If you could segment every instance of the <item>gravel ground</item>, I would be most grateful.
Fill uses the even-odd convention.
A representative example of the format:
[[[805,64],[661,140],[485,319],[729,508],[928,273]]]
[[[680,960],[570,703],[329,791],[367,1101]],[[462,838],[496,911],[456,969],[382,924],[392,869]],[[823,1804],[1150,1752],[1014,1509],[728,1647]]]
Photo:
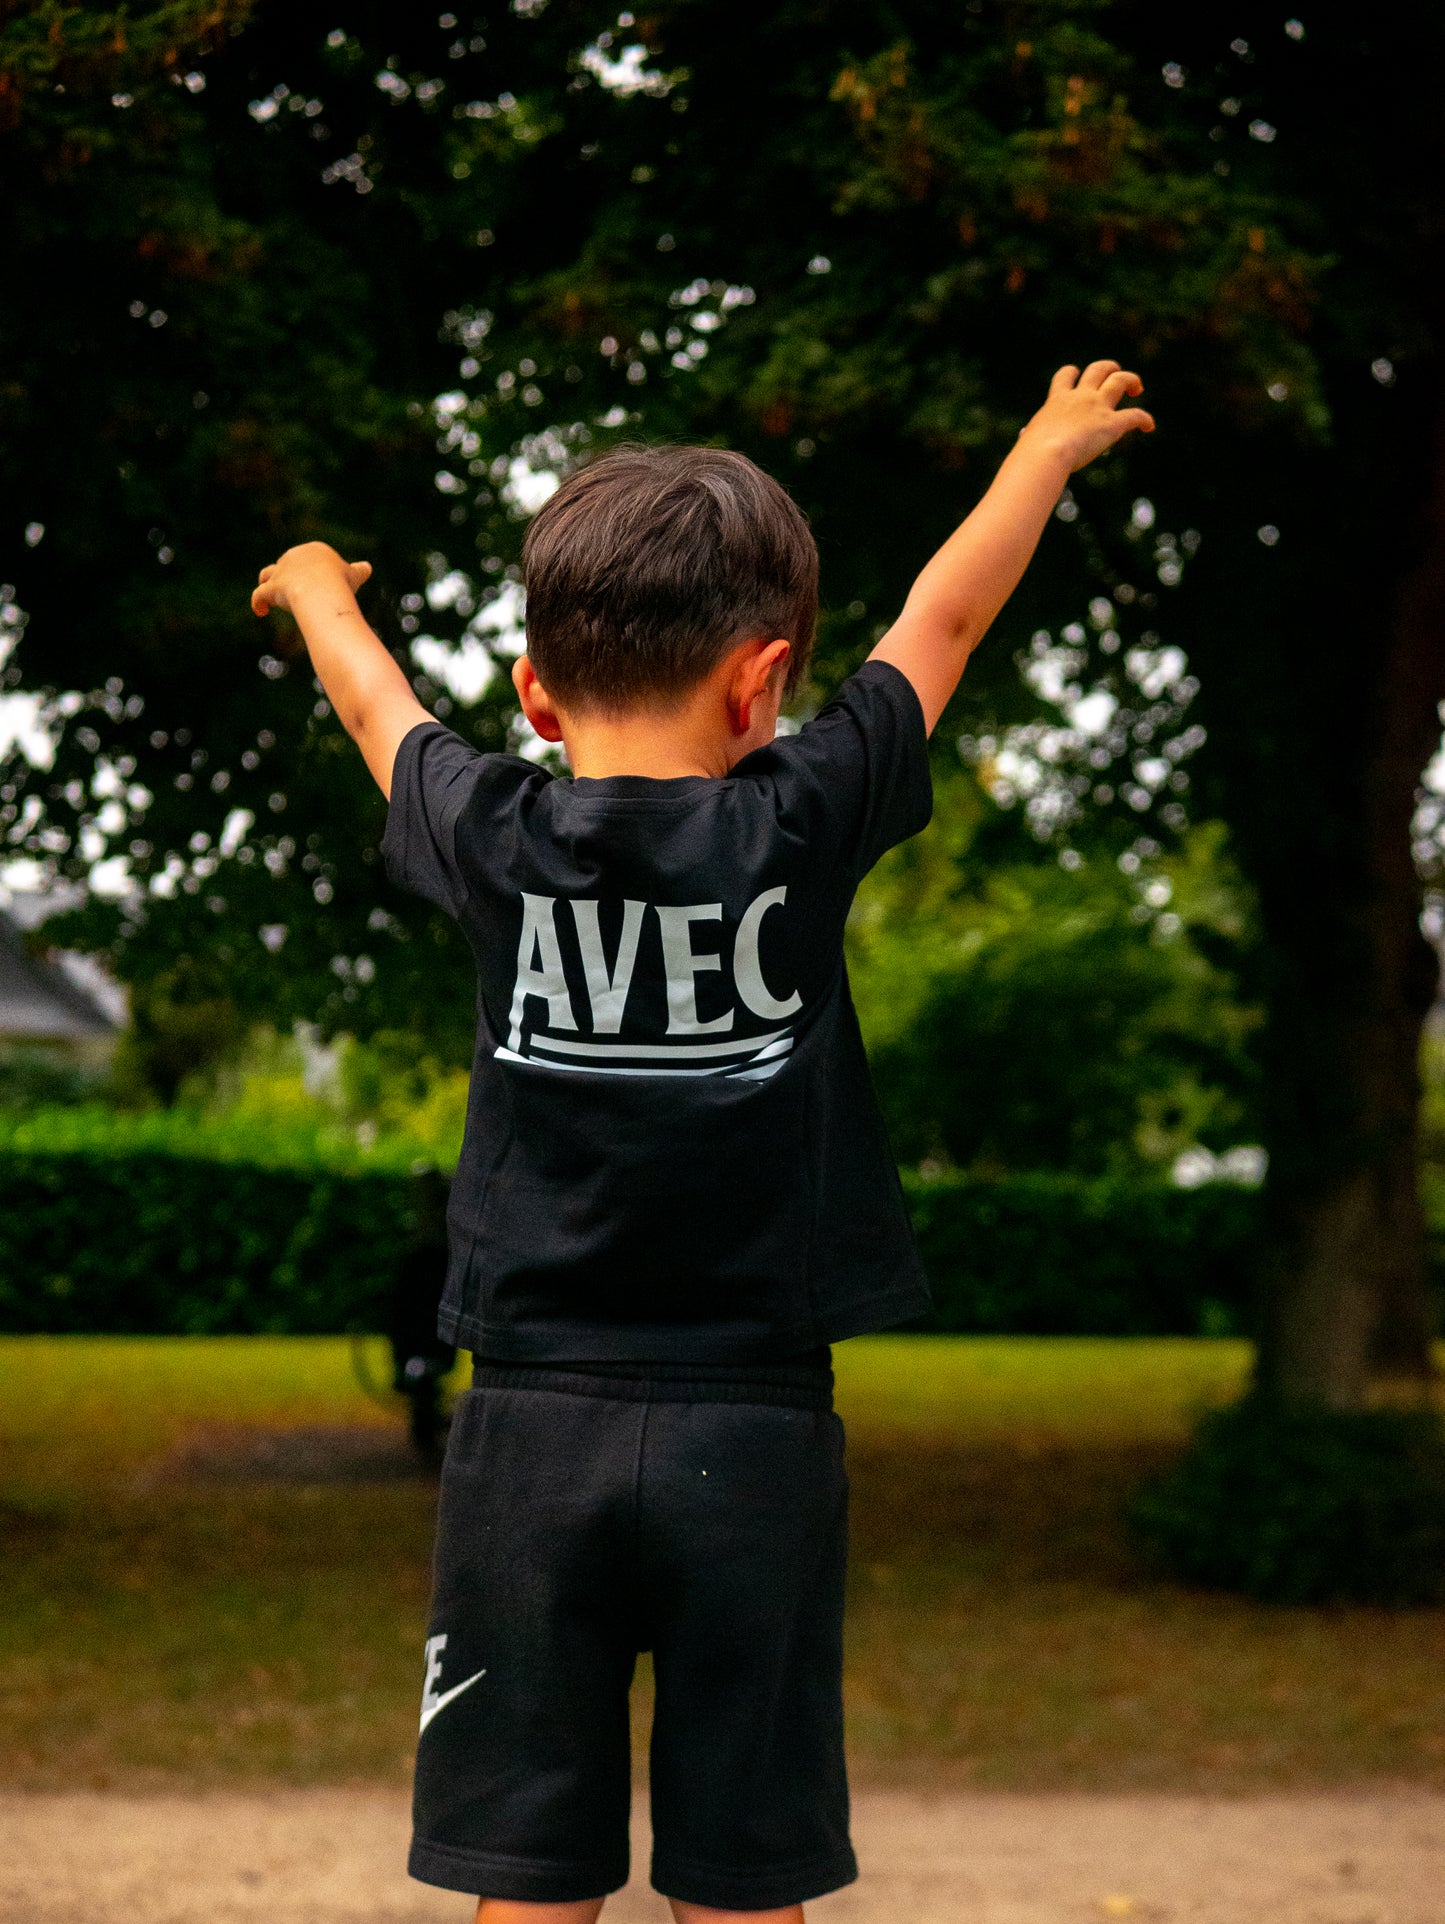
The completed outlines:
[[[1153,1796],[1003,1795],[872,1790],[855,1797],[855,1832],[863,1872],[859,1885],[809,1907],[814,1924],[1068,1924],[1123,1917],[1163,1924],[1440,1924],[1445,1915],[1445,1796],[1402,1789],[1319,1796],[1272,1796],[1232,1800]],[[7,1924],[393,1924],[469,1924],[471,1901],[410,1883],[401,1868],[408,1826],[405,1797],[383,1790],[278,1790],[264,1794],[137,1798],[105,1794],[0,1797],[0,1915]],[[610,1924],[666,1924],[666,1907],[637,1879],[606,1910]],[[646,1824],[639,1814],[634,1859],[646,1869]]]

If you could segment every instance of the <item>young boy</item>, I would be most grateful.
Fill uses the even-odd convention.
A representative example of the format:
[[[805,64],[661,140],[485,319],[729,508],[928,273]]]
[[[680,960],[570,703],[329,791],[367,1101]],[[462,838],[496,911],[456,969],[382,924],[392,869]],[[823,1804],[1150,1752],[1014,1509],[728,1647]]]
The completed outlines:
[[[869,661],[797,736],[775,738],[781,699],[805,669],[817,606],[817,555],[805,520],[785,493],[742,456],[703,448],[618,449],[568,478],[533,520],[525,544],[528,650],[513,672],[522,711],[543,739],[564,742],[573,780],[558,780],[521,759],[478,753],[426,714],[353,598],[371,568],[307,543],[262,571],[253,609],[289,608],[328,696],[391,804],[383,849],[391,877],[455,915],[474,949],[479,981],[477,1045],[465,1139],[449,1210],[451,1252],[440,1332],[475,1352],[474,1385],[458,1406],[443,1474],[410,1865],[418,1879],[479,1896],[478,1924],[589,1924],[628,1875],[629,1685],[638,1651],[652,1650],[657,1689],[651,1767],[655,1883],[680,1921],[747,1917],[801,1924],[802,1903],[853,1880],[840,1702],[846,1487],[828,1344],[918,1316],[929,1300],[868,1076],[843,964],[843,927],[857,884],[884,851],[923,828],[932,809],[927,743],[973,649],[1020,578],[1069,475],[1151,416],[1118,404],[1143,384],[1109,360],[1060,371],[984,499],[925,569]]]

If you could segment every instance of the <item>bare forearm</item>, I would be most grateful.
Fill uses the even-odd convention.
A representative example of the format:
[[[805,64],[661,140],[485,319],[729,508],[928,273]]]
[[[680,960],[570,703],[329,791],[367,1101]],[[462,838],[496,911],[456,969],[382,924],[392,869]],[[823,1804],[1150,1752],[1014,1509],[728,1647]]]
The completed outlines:
[[[302,633],[314,671],[345,730],[359,742],[378,696],[401,694],[414,700],[405,676],[365,619],[349,586],[340,579],[331,584],[323,580],[292,588],[289,598],[290,608]]]
[[[314,670],[343,727],[356,742],[380,787],[388,797],[395,751],[409,729],[431,718],[416,699],[404,674],[364,618],[353,590],[370,575],[368,563],[348,564],[322,543],[289,550],[278,563],[264,570],[251,604],[258,615],[274,607],[286,607],[299,625]]]
[[[873,656],[897,667],[912,682],[931,732],[951,697],[970,655],[1021,579],[1069,475],[1132,429],[1152,430],[1153,420],[1143,409],[1116,410],[1123,396],[1141,391],[1139,377],[1110,362],[1096,362],[1081,375],[1071,366],[1057,371],[1047,401],[1029,423],[983,499],[918,576],[898,620],[878,644]]]
[[[930,733],[951,698],[970,655],[1022,578],[1069,474],[1067,463],[1049,446],[1030,445],[1026,437],[1010,452],[985,496],[918,576],[897,622],[874,650],[874,656],[900,668],[915,685]]]
[[[1025,438],[1010,452],[985,496],[919,575],[907,599],[900,621],[926,621],[943,643],[961,655],[960,668],[1021,580],[1067,481],[1070,469],[1062,456],[1051,447],[1032,445]]]

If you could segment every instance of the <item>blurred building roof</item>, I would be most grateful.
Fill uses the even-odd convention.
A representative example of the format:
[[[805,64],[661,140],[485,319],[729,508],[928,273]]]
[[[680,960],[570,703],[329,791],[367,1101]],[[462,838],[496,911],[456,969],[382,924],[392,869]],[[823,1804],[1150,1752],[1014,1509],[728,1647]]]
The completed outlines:
[[[120,1024],[59,965],[28,954],[14,920],[0,911],[0,1040],[73,1043],[101,1041],[114,1035]]]

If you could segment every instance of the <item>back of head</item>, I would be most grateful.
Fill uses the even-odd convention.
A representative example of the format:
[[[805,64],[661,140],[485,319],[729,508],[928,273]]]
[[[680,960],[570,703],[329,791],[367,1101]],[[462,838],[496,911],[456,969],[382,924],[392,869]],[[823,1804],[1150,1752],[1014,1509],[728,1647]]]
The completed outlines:
[[[698,683],[740,640],[789,640],[789,685],[806,669],[816,616],[819,560],[803,513],[783,489],[745,456],[719,448],[623,446],[570,476],[547,501],[529,527],[524,548],[528,650],[543,687],[561,704],[609,710],[667,705]]]

